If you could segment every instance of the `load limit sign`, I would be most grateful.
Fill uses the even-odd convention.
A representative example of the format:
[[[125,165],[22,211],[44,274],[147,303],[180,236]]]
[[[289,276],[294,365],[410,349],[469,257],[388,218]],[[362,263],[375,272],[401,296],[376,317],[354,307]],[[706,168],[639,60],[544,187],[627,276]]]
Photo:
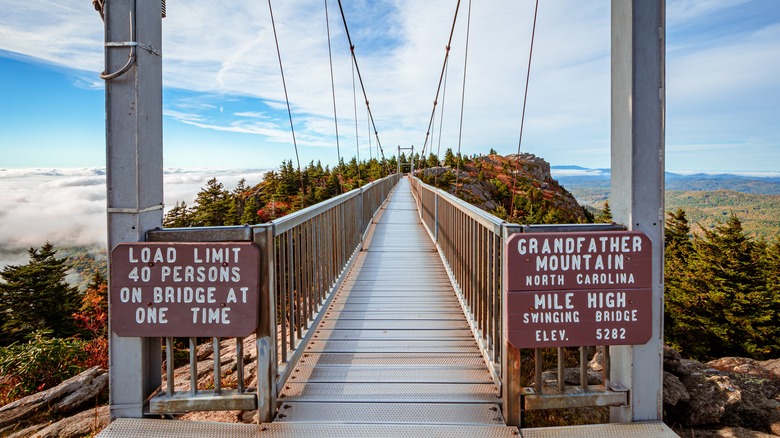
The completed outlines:
[[[514,234],[507,241],[504,248],[504,280],[507,311],[508,341],[517,348],[560,347],[590,345],[621,345],[644,344],[650,340],[652,325],[652,287],[651,283],[652,251],[650,239],[643,233],[636,231],[617,232],[531,233]]]
[[[244,337],[254,332],[259,322],[259,270],[260,250],[250,242],[222,243],[201,242],[197,243],[120,243],[111,252],[110,304],[111,330],[120,336],[153,337]]]

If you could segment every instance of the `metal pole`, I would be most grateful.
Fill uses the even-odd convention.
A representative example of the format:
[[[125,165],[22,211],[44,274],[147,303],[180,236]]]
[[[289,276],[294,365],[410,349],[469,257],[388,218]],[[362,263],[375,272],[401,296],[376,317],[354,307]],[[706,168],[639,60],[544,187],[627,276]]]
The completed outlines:
[[[256,332],[257,366],[258,416],[258,422],[270,422],[276,414],[277,382],[277,327],[275,277],[275,230],[273,225],[263,225],[254,229],[254,242],[261,250],[261,265],[259,269],[261,282],[259,306],[260,322]]]
[[[521,358],[520,351],[508,342],[508,306],[501,304],[501,326],[502,337],[500,346],[501,352],[502,410],[507,424],[520,427],[522,423],[522,400],[520,376]],[[500,302],[507,303],[507,274],[506,257],[502,255]],[[513,234],[520,231],[520,227],[504,223],[501,228],[502,233],[500,247],[503,252],[504,242]]]
[[[109,253],[118,243],[144,241],[147,231],[162,226],[163,206],[162,107],[161,11],[160,0],[105,2],[106,72],[118,72],[106,77],[106,136],[108,243]],[[118,337],[109,330],[110,404],[110,415],[112,419],[123,417],[142,418],[145,399],[161,385],[161,344],[159,338]],[[128,64],[130,48],[135,47],[135,61]],[[121,73],[124,65],[131,65],[126,72]],[[109,301],[109,313],[113,305]]]
[[[628,229],[644,231],[652,241],[653,251],[652,273],[653,283],[652,338],[646,345],[611,347],[611,381],[621,383],[630,389],[630,406],[611,408],[610,421],[615,422],[658,420],[662,419],[663,266],[664,172],[665,46],[665,1],[625,0],[612,0],[612,58],[611,62],[612,104],[611,146],[612,150],[612,182],[610,203],[615,221],[626,225]]]
[[[410,175],[414,176],[414,148],[413,144],[411,148],[410,159]]]

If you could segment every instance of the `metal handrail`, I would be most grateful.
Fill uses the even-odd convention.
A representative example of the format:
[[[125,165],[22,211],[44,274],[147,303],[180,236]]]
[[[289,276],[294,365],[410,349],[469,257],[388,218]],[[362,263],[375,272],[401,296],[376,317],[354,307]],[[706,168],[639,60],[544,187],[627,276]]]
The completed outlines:
[[[506,222],[444,191],[423,183],[418,178],[410,177],[411,182],[424,224],[435,241],[474,333],[496,384],[500,386],[501,376],[501,342],[503,338],[501,322],[501,271],[502,229]]]
[[[522,410],[590,406],[619,405],[627,402],[625,388],[609,382],[610,350],[602,346],[603,362],[603,385],[588,385],[587,367],[589,346],[579,346],[579,385],[566,386],[564,380],[564,359],[567,350],[562,347],[557,348],[557,388],[542,388],[543,348],[532,349],[528,355],[534,363],[533,387],[523,387],[519,373],[521,352],[507,343],[504,334],[505,319],[502,303],[506,300],[503,271],[503,244],[513,233],[594,231],[616,231],[625,229],[623,225],[612,224],[519,225],[509,223],[441,190],[426,184],[414,177],[410,177],[412,191],[418,205],[422,221],[436,244],[494,380],[501,390],[504,401],[504,416],[510,424],[520,425]]]
[[[326,307],[360,249],[373,217],[399,180],[401,174],[394,174],[354,190],[265,224],[236,226],[158,229],[147,233],[147,242],[212,242],[253,241],[261,250],[259,273],[261,278],[259,327],[256,332],[258,368],[257,406],[260,421],[271,421],[276,410],[276,397],[303,352],[300,347],[307,343],[322,314],[321,309]],[[237,366],[238,375],[243,376],[244,366],[242,354]],[[237,390],[241,395],[251,389],[243,387],[243,378]],[[221,373],[215,373],[215,387],[220,385]],[[219,369],[218,351],[215,351],[215,370]],[[197,365],[191,366],[190,375],[197,374]],[[196,353],[193,347],[190,352],[192,364]],[[214,346],[218,349],[219,339],[214,337]]]

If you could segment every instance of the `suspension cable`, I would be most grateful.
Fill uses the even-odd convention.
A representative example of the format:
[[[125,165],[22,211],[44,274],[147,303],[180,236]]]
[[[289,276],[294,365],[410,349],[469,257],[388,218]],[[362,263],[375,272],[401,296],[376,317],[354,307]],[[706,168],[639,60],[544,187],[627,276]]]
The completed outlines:
[[[360,167],[359,142],[358,122],[357,109],[356,93],[355,70],[355,64],[353,56],[352,69],[353,100],[354,107],[355,127],[356,150],[357,158],[357,164],[358,182],[359,187],[360,185],[361,178]]]
[[[368,117],[368,110],[367,113],[367,132],[369,132],[368,138],[369,152],[369,161],[373,160],[372,153],[372,145],[370,131],[371,126],[370,125],[370,120]]]
[[[460,0],[458,0],[456,6],[452,25],[448,41],[445,50],[445,55],[442,67],[435,97],[428,127],[426,131],[426,137],[423,144],[422,153],[424,154],[426,147],[428,143],[428,139],[433,122],[434,117],[440,91],[441,91],[443,79],[445,75],[445,71],[448,61],[450,50],[458,15],[460,3]]]
[[[301,186],[301,197],[303,208],[306,204],[306,194],[303,177],[303,173],[301,171],[300,161],[298,151],[297,143],[295,135],[290,103],[287,90],[282,61],[273,12],[271,4],[271,0],[268,0],[269,9],[276,47],[279,63],[285,98],[287,107],[293,142],[294,146],[297,165]]]
[[[338,0],[338,3],[341,15],[349,45],[354,65],[361,87],[371,123],[374,130],[375,139],[385,165],[386,172],[389,173],[389,169],[387,168],[387,164],[379,137],[372,111],[370,110],[369,102],[362,77],[360,72],[355,53],[355,47],[352,42],[347,23],[341,0]]]
[[[458,140],[458,150],[456,166],[456,172],[455,191],[457,194],[458,190],[459,174],[460,164],[462,160],[461,153],[461,144],[463,125],[463,118],[465,103],[465,97],[466,77],[468,54],[470,27],[471,9],[472,1],[470,0],[469,1],[467,20],[466,41],[465,45],[464,62],[463,77],[461,101],[460,122]]]
[[[526,113],[527,99],[530,75],[531,67],[531,63],[533,51],[539,1],[536,0],[534,14],[532,30],[526,76],[525,87],[522,110],[519,137],[515,167],[515,172],[513,180],[512,193],[512,202],[510,210],[510,218],[514,217],[515,211],[515,193],[517,178],[519,171],[519,158],[521,147],[523,134],[525,113]]]
[[[330,74],[332,93],[333,108],[336,139],[338,163],[339,166],[341,163],[340,147],[338,126],[337,111],[335,87],[332,56],[331,37],[329,23],[328,0],[324,0],[325,6],[326,25],[328,40],[328,50],[329,56]]]
[[[443,86],[442,93],[442,103],[440,111],[440,121],[438,138],[437,157],[440,161],[441,154],[440,151],[441,147],[442,131],[446,98],[446,93],[448,72],[449,66],[448,59],[445,62],[445,70]],[[434,178],[434,185],[436,185],[438,181],[438,171]]]

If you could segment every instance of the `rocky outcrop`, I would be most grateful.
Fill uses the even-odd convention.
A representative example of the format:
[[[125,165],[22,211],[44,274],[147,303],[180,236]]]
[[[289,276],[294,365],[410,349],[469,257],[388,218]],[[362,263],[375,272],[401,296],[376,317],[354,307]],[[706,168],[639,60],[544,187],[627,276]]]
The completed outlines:
[[[100,431],[109,424],[109,407],[104,405],[84,411],[80,413],[49,424],[38,424],[10,435],[6,438],[52,438],[75,437],[90,436]]]
[[[566,190],[551,176],[549,162],[532,154],[524,153],[504,156],[497,155],[477,156],[463,162],[459,169],[449,167],[435,167],[423,169],[417,172],[417,176],[427,183],[437,186],[479,208],[503,218],[512,211],[512,200],[517,207],[514,220],[523,223],[579,223],[587,221],[584,210],[571,193]]]
[[[780,436],[780,379],[777,375],[779,360],[761,361],[743,358],[724,358],[706,363],[680,358],[679,353],[666,347],[664,353],[664,415],[666,423],[683,431],[695,428],[697,436],[758,436],[762,434],[774,434]],[[720,435],[699,435],[699,431],[725,428],[729,429]],[[755,434],[741,434],[747,430]]]
[[[36,436],[46,437],[73,436],[82,436],[100,429],[107,424],[108,414],[106,408],[105,415],[95,414],[95,403],[108,389],[108,372],[98,367],[93,367],[63,382],[59,385],[15,401],[0,408],[0,436],[17,436],[21,437]],[[92,415],[80,414],[57,421],[50,421],[49,418],[59,418],[84,408],[90,405]],[[84,420],[95,415],[105,419],[96,422],[90,430],[90,422]],[[21,426],[35,421],[39,423],[26,427]],[[69,430],[87,431],[70,434]]]

